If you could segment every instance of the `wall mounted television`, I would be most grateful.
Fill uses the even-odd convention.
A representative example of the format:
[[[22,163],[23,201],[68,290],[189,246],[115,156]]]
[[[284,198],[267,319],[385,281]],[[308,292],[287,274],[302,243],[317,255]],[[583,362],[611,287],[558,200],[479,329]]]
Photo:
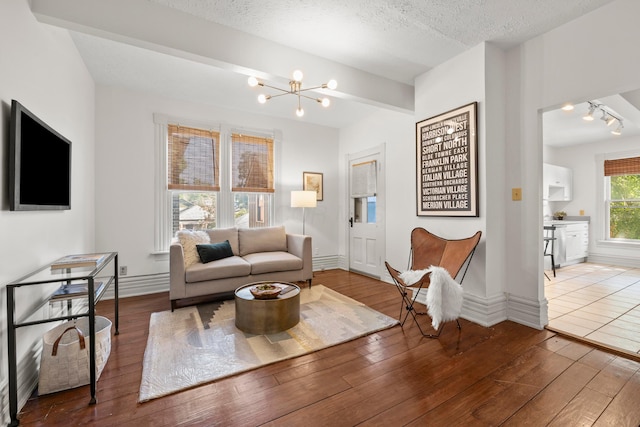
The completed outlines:
[[[44,210],[70,210],[71,182],[71,142],[53,129],[32,113],[16,100],[12,100],[9,146],[9,184],[10,210],[15,211]]]

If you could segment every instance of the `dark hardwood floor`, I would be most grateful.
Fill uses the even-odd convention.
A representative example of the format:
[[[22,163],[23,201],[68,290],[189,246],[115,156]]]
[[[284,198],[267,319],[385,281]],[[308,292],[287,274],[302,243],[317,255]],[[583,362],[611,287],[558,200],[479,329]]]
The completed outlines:
[[[439,339],[421,338],[415,325],[407,323],[404,329],[398,326],[337,346],[141,404],[137,400],[150,313],[170,309],[168,293],[122,299],[120,306],[120,334],[112,338],[112,353],[98,384],[98,404],[90,407],[88,386],[45,396],[31,398],[19,415],[22,426],[61,426],[84,425],[115,426],[258,426],[374,425],[387,426],[496,426],[547,425],[570,426],[638,426],[640,422],[640,363],[559,336],[547,330],[537,330],[506,321],[488,329],[461,319],[462,328],[459,332],[453,323],[448,323]],[[337,270],[316,273],[313,283],[325,285],[395,318],[399,307],[399,295],[393,286],[360,275]],[[98,313],[113,319],[113,301],[98,303]],[[422,317],[426,325],[430,318]]]

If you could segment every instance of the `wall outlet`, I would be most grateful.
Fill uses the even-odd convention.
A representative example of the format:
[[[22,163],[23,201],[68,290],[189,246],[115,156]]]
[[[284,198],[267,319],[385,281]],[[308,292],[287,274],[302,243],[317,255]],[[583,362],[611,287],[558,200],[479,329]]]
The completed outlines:
[[[127,275],[127,266],[120,266],[119,269],[119,274],[120,276],[124,276]]]
[[[317,246],[314,251],[315,256],[316,255],[319,255],[319,249]]]

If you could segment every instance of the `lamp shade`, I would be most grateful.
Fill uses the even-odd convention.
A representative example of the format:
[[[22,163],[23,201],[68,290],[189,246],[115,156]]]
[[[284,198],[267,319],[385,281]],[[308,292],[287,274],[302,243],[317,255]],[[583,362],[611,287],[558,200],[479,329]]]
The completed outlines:
[[[317,207],[317,200],[316,191],[291,191],[291,207],[300,207],[304,208],[311,207]]]

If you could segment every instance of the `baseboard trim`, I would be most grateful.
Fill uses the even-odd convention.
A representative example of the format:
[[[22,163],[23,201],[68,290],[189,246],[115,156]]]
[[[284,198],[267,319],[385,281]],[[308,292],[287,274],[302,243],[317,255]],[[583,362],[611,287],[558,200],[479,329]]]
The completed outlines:
[[[17,364],[17,403],[18,413],[20,412],[38,385],[38,377],[40,357],[42,349],[42,340],[36,340],[30,350]],[[10,423],[8,379],[4,379],[0,385],[2,391],[0,395],[0,399],[2,412],[2,420],[6,426]]]
[[[614,265],[627,267],[640,268],[640,258],[636,257],[629,257],[616,255],[600,254],[590,252],[587,261],[589,262],[601,264]]]
[[[504,295],[498,295],[492,298],[481,298],[477,296],[465,293],[462,310],[460,317],[486,327],[494,325],[507,319],[507,301]],[[423,289],[417,294],[416,301],[426,306],[426,289]]]
[[[313,267],[313,271],[322,271],[326,270],[337,269],[340,263],[339,260],[339,256],[335,255],[329,256],[323,256],[313,257],[312,262]]]
[[[136,276],[119,276],[119,298],[129,297],[157,293],[169,291],[169,272],[150,275]],[[114,299],[114,288],[112,285],[105,294],[104,299]]]
[[[485,298],[470,294],[465,294],[463,304],[461,317],[479,324],[486,327],[490,327],[507,319],[507,306],[508,302],[504,294],[501,294]]]
[[[8,385],[8,381],[4,378],[0,383],[0,406],[1,414],[0,419],[3,425],[8,425],[10,422],[9,406]]]
[[[508,310],[507,315],[509,320],[537,329],[543,329],[548,323],[548,302],[546,298],[540,301],[511,295],[508,298]]]

